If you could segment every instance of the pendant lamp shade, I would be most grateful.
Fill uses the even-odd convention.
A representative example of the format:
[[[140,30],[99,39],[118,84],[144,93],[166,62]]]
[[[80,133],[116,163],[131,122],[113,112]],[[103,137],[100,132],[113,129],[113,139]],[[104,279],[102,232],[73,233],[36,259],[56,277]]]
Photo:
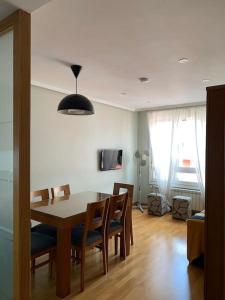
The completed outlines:
[[[58,106],[58,112],[63,114],[72,115],[89,115],[94,114],[94,109],[92,104],[85,96],[78,94],[72,94],[67,96],[62,99]]]
[[[90,100],[84,96],[77,93],[77,78],[79,75],[80,71],[82,67],[78,65],[72,65],[71,68],[76,78],[76,94],[72,94],[67,96],[62,99],[58,106],[58,112],[63,114],[72,115],[89,115],[94,114],[94,108]]]

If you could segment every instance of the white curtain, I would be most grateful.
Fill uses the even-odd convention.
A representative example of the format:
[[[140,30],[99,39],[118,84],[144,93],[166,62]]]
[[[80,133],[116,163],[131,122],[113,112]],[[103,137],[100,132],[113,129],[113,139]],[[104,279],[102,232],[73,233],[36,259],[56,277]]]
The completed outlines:
[[[152,166],[149,167],[154,169],[155,179],[159,188],[160,193],[169,201],[169,195],[172,187],[174,187],[177,167],[179,166],[179,162],[182,149],[182,138],[185,138],[186,144],[190,145],[191,149],[192,160],[194,161],[196,175],[198,183],[198,187],[201,193],[202,204],[201,206],[203,209],[205,186],[205,150],[206,128],[206,106],[199,106],[199,107],[154,111],[148,113],[150,145],[152,156]],[[184,123],[183,121],[189,121]]]
[[[174,110],[167,110],[165,111],[155,111],[149,112],[148,118],[149,122],[149,131],[151,148],[150,152],[152,153],[152,159],[154,170],[155,178],[160,192],[164,197],[168,198],[169,192],[170,191],[171,173],[170,171],[174,161],[173,153],[174,127],[174,121],[176,118]]]
[[[202,199],[204,202],[205,196],[205,163],[206,157],[205,159],[206,145],[206,107],[200,107],[195,109],[195,131],[196,161],[197,159],[196,166],[196,171],[198,178],[199,186],[201,193]]]

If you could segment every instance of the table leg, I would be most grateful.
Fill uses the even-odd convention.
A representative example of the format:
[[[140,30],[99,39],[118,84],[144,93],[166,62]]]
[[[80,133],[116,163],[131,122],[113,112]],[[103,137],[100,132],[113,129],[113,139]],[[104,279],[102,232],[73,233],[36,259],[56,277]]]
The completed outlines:
[[[71,273],[70,275],[71,263],[71,229],[69,228],[58,228],[57,233],[57,252],[56,273],[56,295],[61,298],[63,298],[70,294],[70,285],[71,277],[70,279]]]
[[[130,231],[131,225],[131,212],[132,206],[131,208],[131,203],[128,203],[126,218],[126,229],[125,233],[126,245],[126,256],[129,256],[130,254],[130,245],[131,237],[130,233],[131,229]]]

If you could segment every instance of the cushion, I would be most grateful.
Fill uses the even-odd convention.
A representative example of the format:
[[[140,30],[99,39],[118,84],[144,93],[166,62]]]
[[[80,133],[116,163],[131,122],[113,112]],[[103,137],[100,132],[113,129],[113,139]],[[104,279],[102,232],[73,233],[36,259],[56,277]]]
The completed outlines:
[[[39,224],[31,228],[31,231],[34,232],[35,232],[49,236],[54,238],[57,239],[57,231],[56,227],[51,226],[46,224]]]
[[[72,244],[75,246],[80,246],[82,242],[83,234],[84,230],[84,226],[82,225],[77,225],[73,227],[71,237]],[[97,241],[97,240],[102,239],[102,235],[99,231],[95,230],[90,230],[87,235],[87,241],[86,245],[90,246],[92,244]]]
[[[40,252],[47,250],[47,249],[52,247],[56,245],[56,240],[53,238],[49,236],[41,234],[37,232],[31,232],[31,255],[34,255],[39,253]]]
[[[158,193],[151,193],[147,195],[148,197],[148,213],[154,215],[158,216],[162,216],[167,212],[169,211],[168,205],[165,197]]]
[[[201,212],[195,214],[195,216],[198,216],[205,217],[205,211],[201,211]]]
[[[195,215],[189,218],[191,219],[194,220],[192,219],[199,220],[203,220],[206,218],[203,216],[199,215]]]
[[[172,199],[172,217],[177,219],[186,220],[191,216],[191,197],[185,196],[181,196],[177,195],[179,196],[174,196]]]

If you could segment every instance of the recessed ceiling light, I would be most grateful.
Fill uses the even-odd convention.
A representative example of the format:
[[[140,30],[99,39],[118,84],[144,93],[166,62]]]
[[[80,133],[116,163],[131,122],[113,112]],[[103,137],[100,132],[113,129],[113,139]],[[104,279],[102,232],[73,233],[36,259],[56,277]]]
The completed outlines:
[[[187,58],[182,58],[178,60],[179,63],[184,64],[189,62],[189,59]]]
[[[139,78],[140,82],[145,83],[149,83],[150,82],[149,78],[145,77],[141,77]]]
[[[210,81],[210,79],[203,79],[202,82],[205,83],[211,82]]]

